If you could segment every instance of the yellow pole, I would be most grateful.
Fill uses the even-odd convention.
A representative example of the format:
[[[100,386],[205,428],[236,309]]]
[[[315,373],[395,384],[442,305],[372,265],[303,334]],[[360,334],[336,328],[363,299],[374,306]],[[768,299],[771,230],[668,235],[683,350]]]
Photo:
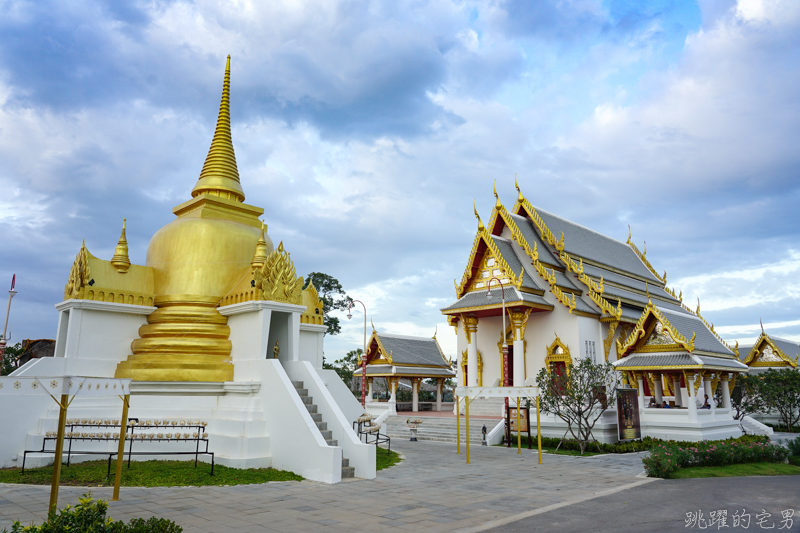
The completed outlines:
[[[536,401],[536,406],[537,428],[538,450],[538,458],[539,464],[542,464],[542,452],[541,437],[540,414],[539,400],[539,396],[537,394]]]
[[[124,447],[127,430],[127,421],[130,395],[125,395],[123,398],[123,406],[122,417],[120,427],[120,433],[116,471],[112,501],[119,501],[119,493],[122,474],[122,468],[124,460]]]
[[[520,414],[520,399],[521,398],[517,397],[517,409],[516,414],[517,418],[517,422],[516,426],[518,435],[518,454],[521,454],[521,437]]]
[[[62,394],[59,406],[60,408],[56,446],[49,508],[49,512],[55,512],[57,506],[63,449],[63,444],[66,420],[66,414],[69,400],[68,395]]]
[[[455,398],[456,411],[457,423],[457,453],[460,454],[461,452],[460,429],[460,410],[459,399],[457,395]]]
[[[470,399],[469,393],[465,400],[466,404],[465,410],[466,422],[466,463],[469,464],[470,454],[469,456],[470,445],[469,422],[469,407]]]

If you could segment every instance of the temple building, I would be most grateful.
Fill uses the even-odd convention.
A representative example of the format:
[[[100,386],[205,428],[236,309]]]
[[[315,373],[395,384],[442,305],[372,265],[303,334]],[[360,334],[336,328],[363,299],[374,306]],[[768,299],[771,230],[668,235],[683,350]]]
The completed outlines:
[[[624,243],[533,206],[517,187],[518,199],[509,212],[495,194],[496,204],[486,225],[475,211],[478,227],[462,279],[455,282],[456,301],[441,310],[458,334],[458,384],[474,387],[535,385],[536,375],[543,367],[553,372],[565,372],[579,358],[613,362],[627,386],[638,389],[643,436],[688,440],[728,437],[742,433],[730,414],[728,381],[748,368],[737,359],[737,348],[726,344],[698,312],[690,310],[682,301],[682,294],[668,287],[666,273],[659,274],[630,238]],[[595,437],[603,441],[616,440],[616,421],[611,415],[598,422]],[[697,408],[706,393],[712,398],[719,387],[724,401],[703,411]],[[650,398],[671,403],[677,410],[645,409]],[[554,436],[564,434],[559,419],[545,422]],[[508,348],[507,360],[502,354],[504,341]]]
[[[208,155],[188,199],[173,209],[176,218],[156,232],[150,241],[144,266],[130,262],[125,223],[112,259],[96,258],[83,243],[69,273],[62,303],[57,303],[58,317],[55,357],[36,359],[18,369],[13,375],[38,376],[76,375],[133,379],[130,416],[140,419],[207,419],[210,445],[219,463],[236,467],[274,467],[293,471],[309,479],[335,483],[345,476],[375,478],[375,448],[361,443],[350,424],[363,410],[334,370],[322,370],[323,306],[312,283],[304,284],[282,242],[275,247],[261,218],[265,210],[247,203],[236,162],[230,125],[230,60],[228,56],[218,118]],[[55,427],[57,416],[49,405],[32,402],[16,410],[0,409],[5,436],[0,444],[0,468],[24,451],[41,445],[43,433]],[[112,418],[118,409],[92,398],[71,404],[70,415],[89,419]],[[158,449],[158,443],[142,443],[139,449]]]
[[[447,379],[455,377],[455,373],[451,369],[451,364],[442,351],[435,336],[431,338],[407,336],[392,334],[380,334],[374,329],[368,342],[366,357],[359,357],[359,367],[354,374],[355,377],[362,377],[362,365],[365,361],[368,390],[366,396],[369,410],[381,416],[386,409],[391,414],[397,414],[397,389],[401,380],[409,380],[411,387],[412,399],[410,412],[420,411],[419,395],[420,387],[423,379],[436,379],[436,400],[432,405],[424,404],[423,410],[442,411],[442,388]],[[375,379],[382,379],[386,381],[390,396],[387,402],[373,402],[373,387]]]

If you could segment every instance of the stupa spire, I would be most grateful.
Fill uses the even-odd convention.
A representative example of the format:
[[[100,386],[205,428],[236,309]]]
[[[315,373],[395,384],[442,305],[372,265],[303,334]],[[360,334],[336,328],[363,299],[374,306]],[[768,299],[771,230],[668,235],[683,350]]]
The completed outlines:
[[[119,273],[126,273],[130,266],[131,265],[128,254],[128,246],[126,238],[126,221],[124,218],[120,238],[116,247],[114,256],[112,258],[111,263]]]
[[[245,196],[241,186],[232,141],[230,121],[230,55],[228,55],[224,79],[220,108],[215,131],[210,148],[198,181],[192,191],[193,197],[206,193],[241,202],[244,201]]]

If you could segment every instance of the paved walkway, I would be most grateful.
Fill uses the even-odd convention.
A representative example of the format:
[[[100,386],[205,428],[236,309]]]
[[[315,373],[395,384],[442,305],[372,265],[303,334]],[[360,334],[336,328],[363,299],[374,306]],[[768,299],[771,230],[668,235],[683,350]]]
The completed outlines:
[[[583,457],[544,455],[544,465],[538,465],[535,450],[517,455],[516,449],[471,446],[471,465],[465,465],[465,455],[456,455],[454,444],[398,441],[392,447],[407,458],[398,466],[379,472],[376,480],[356,480],[333,485],[310,482],[290,482],[224,487],[122,488],[120,501],[110,503],[109,516],[115,519],[156,516],[170,518],[182,525],[187,533],[231,531],[253,532],[328,531],[383,531],[388,529],[437,531],[480,530],[521,518],[531,511],[553,505],[582,501],[651,481],[635,477],[643,470],[639,454]],[[50,487],[0,484],[0,531],[15,519],[27,523],[44,521]],[[59,506],[74,504],[86,488],[61,487]],[[94,488],[94,496],[110,500],[111,488]]]

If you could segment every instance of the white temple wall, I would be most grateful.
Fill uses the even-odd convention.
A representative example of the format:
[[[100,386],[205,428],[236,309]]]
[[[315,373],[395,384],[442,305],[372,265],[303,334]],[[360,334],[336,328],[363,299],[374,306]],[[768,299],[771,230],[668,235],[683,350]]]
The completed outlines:
[[[571,353],[574,361],[576,361],[576,354],[582,358],[593,355],[593,360],[597,363],[606,361],[603,350],[602,334],[603,326],[598,319],[581,316],[576,316],[579,334],[579,351],[577,354],[570,348]]]
[[[111,360],[116,364],[125,360],[131,352],[131,344],[138,336],[138,329],[147,322],[146,317],[156,309],[155,307],[84,300],[71,299],[60,303],[55,306],[59,312],[58,327],[56,338],[55,357],[103,359]]]
[[[494,386],[499,383],[501,375],[502,357],[497,345],[502,340],[501,331],[502,328],[501,317],[486,317],[479,320],[477,335],[477,348],[481,355],[483,367],[482,374],[482,386]],[[506,319],[508,325],[509,321],[508,316]]]
[[[299,327],[299,360],[308,361],[318,370],[322,370],[323,360],[323,344],[324,334],[327,330],[327,326],[321,325],[309,324],[301,323]]]
[[[525,333],[525,338],[527,342],[526,357],[527,379],[533,381],[541,369],[545,366],[544,362],[546,357],[548,348],[556,338],[556,334],[569,349],[573,360],[580,355],[580,339],[577,320],[577,316],[569,313],[567,308],[557,301],[551,293],[546,293],[545,298],[550,302],[554,302],[554,310],[550,312],[531,313]]]

